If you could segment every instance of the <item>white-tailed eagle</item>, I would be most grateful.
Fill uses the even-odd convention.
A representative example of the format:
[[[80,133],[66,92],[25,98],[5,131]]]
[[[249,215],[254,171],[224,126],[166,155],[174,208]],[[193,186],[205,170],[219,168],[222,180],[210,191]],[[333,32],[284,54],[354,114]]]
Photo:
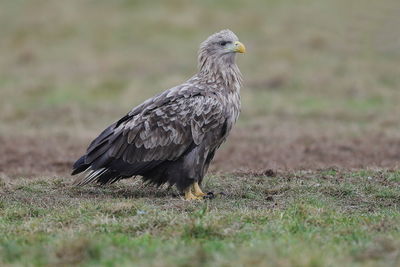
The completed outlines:
[[[168,183],[175,186],[184,193],[185,199],[201,199],[205,195],[199,187],[212,159],[216,151],[226,139],[240,113],[240,89],[242,81],[241,74],[235,62],[235,53],[245,53],[245,47],[231,30],[223,30],[208,37],[200,46],[198,57],[199,72],[182,84],[164,91],[134,108],[122,118],[108,127],[95,139],[90,144],[85,154],[74,163],[72,175],[84,172],[74,183],[78,185],[83,185],[94,182],[108,184],[137,175],[142,176],[144,180],[157,185]]]

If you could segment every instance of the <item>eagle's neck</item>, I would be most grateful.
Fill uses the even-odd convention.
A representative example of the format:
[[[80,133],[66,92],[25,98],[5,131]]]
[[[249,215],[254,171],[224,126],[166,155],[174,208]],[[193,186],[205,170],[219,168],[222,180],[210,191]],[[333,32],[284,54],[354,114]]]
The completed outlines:
[[[216,58],[206,58],[208,57],[200,58],[199,63],[199,72],[198,74],[201,79],[215,83],[222,83],[227,88],[232,91],[239,92],[242,82],[242,76],[240,71],[237,65],[236,66],[234,55],[231,56],[231,57],[215,59]]]

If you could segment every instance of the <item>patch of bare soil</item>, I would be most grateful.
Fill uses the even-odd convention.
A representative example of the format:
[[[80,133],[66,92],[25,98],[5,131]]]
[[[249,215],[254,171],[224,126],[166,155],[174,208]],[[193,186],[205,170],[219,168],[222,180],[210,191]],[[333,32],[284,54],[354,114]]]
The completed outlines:
[[[398,168],[400,165],[400,140],[380,134],[369,135],[354,137],[339,137],[332,135],[322,135],[324,134],[311,135],[304,133],[291,133],[290,135],[279,132],[272,132],[264,131],[256,135],[254,130],[237,129],[232,134],[227,145],[222,150],[218,152],[212,166],[212,170],[219,171],[226,171],[238,169],[260,172],[269,172],[272,170],[312,170],[329,168],[350,169],[373,168]]]
[[[77,142],[68,138],[56,137],[46,138],[38,136],[0,136],[0,174],[14,177],[21,176],[29,176],[60,175],[65,175],[70,173],[71,167],[74,161],[79,155],[85,151],[85,143],[81,141]]]
[[[212,171],[234,172],[242,170],[264,173],[270,176],[274,176],[274,170],[313,170],[332,167],[348,169],[359,168],[398,168],[400,164],[400,140],[379,135],[374,135],[339,139],[333,136],[327,136],[321,135],[311,136],[304,133],[292,134],[290,138],[278,133],[270,133],[266,131],[256,134],[243,128],[239,128],[232,133],[226,145],[218,151],[211,167]],[[90,140],[78,140],[64,137],[16,136],[0,136],[0,173],[11,177],[24,176],[65,175],[69,174],[73,163],[85,150]]]

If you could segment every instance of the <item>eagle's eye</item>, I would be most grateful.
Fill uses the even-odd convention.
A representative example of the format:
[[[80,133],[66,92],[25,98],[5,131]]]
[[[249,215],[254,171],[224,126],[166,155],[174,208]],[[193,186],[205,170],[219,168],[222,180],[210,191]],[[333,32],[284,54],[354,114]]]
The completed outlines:
[[[220,43],[219,41],[219,45],[224,46],[230,42],[225,41],[221,41]]]

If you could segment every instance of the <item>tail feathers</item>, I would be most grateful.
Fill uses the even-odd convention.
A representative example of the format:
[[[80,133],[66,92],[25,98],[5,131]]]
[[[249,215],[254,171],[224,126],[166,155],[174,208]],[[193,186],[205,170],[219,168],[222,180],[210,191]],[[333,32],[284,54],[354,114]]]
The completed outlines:
[[[110,184],[122,179],[138,175],[143,175],[153,169],[154,169],[162,163],[162,161],[137,162],[133,163],[128,163],[121,159],[117,159],[110,157],[106,153],[93,162],[88,161],[87,154],[78,159],[73,166],[72,175],[83,173],[74,181],[74,185],[81,186],[91,183]]]
[[[78,186],[82,186],[94,182],[98,182],[102,184],[112,183],[121,178],[120,175],[113,171],[111,171],[104,167],[102,168],[95,169],[89,163],[85,163],[86,159],[86,154],[80,158],[74,163],[73,167],[72,176],[77,174],[82,173],[74,182],[73,184]]]
[[[87,171],[77,179],[74,181],[74,185],[78,186],[82,186],[91,183],[97,182],[103,184],[110,184],[120,179],[122,177],[115,172],[109,170],[105,168],[100,168],[102,169],[94,170],[89,170]]]

